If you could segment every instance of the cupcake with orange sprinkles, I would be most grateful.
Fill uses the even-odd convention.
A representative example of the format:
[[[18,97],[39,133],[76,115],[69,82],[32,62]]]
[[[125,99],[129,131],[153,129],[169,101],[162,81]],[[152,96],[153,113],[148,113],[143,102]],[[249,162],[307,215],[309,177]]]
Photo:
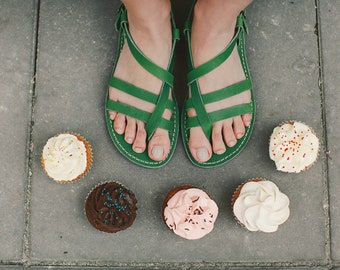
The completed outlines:
[[[76,181],[85,176],[89,170],[92,163],[92,150],[90,145],[84,137],[74,133],[62,133],[48,139],[43,149],[41,160],[42,165],[47,175],[52,179],[59,183],[67,183]]]
[[[275,163],[277,170],[288,173],[299,173],[305,171],[313,165],[317,159],[319,152],[320,145],[318,137],[312,129],[304,123],[297,121],[288,121],[274,128],[270,138],[269,149],[269,153],[270,157]]]

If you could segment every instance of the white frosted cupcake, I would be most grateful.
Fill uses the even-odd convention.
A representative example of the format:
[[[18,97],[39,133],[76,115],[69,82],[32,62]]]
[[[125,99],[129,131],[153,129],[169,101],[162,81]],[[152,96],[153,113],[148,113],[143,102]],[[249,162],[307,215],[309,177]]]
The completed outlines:
[[[297,121],[288,121],[274,128],[270,138],[269,151],[270,158],[275,162],[277,170],[289,173],[299,173],[311,167],[317,159],[319,151],[319,140],[314,131],[305,124]]]
[[[259,231],[269,233],[277,231],[279,226],[287,220],[290,214],[289,205],[289,198],[279,190],[277,186],[273,182],[260,178],[249,180],[239,186],[236,190],[233,196],[232,201],[233,212],[236,219],[239,223],[250,231]]]
[[[47,175],[52,179],[60,183],[64,183],[73,182],[81,178],[86,175],[90,168],[92,163],[92,152],[91,147],[85,138],[77,134],[71,133],[61,133],[49,139],[44,146],[41,161],[43,167]]]

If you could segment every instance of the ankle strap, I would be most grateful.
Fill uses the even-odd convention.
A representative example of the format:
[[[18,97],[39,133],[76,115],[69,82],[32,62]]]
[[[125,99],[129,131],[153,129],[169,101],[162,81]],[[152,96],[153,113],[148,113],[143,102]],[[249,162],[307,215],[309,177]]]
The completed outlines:
[[[127,11],[124,5],[121,5],[119,9],[119,14],[115,24],[117,31],[119,31],[122,38],[126,40],[130,50],[132,54],[138,63],[145,69],[152,74],[158,78],[163,81],[171,87],[173,87],[174,77],[172,73],[169,71],[174,63],[169,63],[168,71],[160,67],[154,63],[147,57],[143,54],[134,41],[130,33],[128,25]],[[179,30],[175,26],[172,13],[171,11],[172,30],[172,34],[173,44],[170,58],[173,59],[172,55],[174,54],[175,45],[179,38]]]

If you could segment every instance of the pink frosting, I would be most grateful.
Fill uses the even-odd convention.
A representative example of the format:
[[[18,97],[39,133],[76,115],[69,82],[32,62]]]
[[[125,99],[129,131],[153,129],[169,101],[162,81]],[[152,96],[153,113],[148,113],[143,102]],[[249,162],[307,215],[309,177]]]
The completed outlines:
[[[201,238],[212,231],[218,214],[218,208],[215,202],[202,190],[195,188],[189,188],[189,189],[178,191],[167,203],[167,205],[164,210],[164,216],[167,226],[176,234],[186,239],[192,240]]]

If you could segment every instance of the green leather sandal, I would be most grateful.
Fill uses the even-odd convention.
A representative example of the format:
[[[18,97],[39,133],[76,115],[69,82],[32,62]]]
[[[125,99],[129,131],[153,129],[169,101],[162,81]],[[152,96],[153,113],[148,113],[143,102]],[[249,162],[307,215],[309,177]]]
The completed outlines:
[[[193,59],[191,49],[191,26],[193,14],[193,8],[192,8],[188,19],[185,24],[184,34],[187,40],[189,73],[188,74],[188,85],[191,91],[191,97],[188,95],[185,101],[182,118],[182,136],[185,148],[189,158],[194,164],[200,167],[212,167],[224,164],[240,153],[244,148],[249,140],[254,124],[255,108],[254,95],[252,89],[252,84],[246,59],[244,35],[248,32],[245,20],[245,15],[242,11],[237,20],[235,34],[233,38],[226,48],[222,52],[212,59],[198,67],[194,67]],[[188,144],[190,133],[190,128],[201,126],[207,138],[211,141],[212,126],[214,122],[249,113],[252,113],[252,120],[243,137],[237,140],[236,146],[228,147],[224,153],[219,155],[213,153],[211,158],[207,162],[201,163],[195,160],[191,154]],[[213,70],[227,60],[236,45],[240,58],[246,79],[240,82],[208,94],[201,94],[198,79]],[[247,104],[243,104],[208,113],[205,108],[207,104],[225,99],[238,94],[250,89],[251,95],[251,102]],[[187,111],[194,108],[197,116],[193,117],[188,117]]]
[[[155,104],[155,108],[154,112],[150,113],[109,99],[109,91],[107,91],[105,116],[109,133],[114,144],[121,153],[123,155],[135,164],[150,168],[156,168],[165,165],[170,159],[174,152],[177,142],[179,126],[179,119],[178,108],[176,100],[172,90],[174,79],[172,72],[174,61],[174,51],[177,40],[179,40],[179,32],[175,25],[173,15],[171,14],[172,25],[173,29],[173,44],[169,64],[167,70],[158,66],[149,59],[142,53],[133,40],[129,31],[128,21],[126,8],[122,5],[119,11],[120,13],[116,22],[116,30],[119,31],[117,56],[112,74],[113,76],[123,45],[127,42],[129,49],[136,60],[144,69],[158,78],[163,81],[162,87],[159,95],[154,94],[114,77],[110,78],[109,85],[139,99]],[[147,140],[149,141],[157,128],[162,128],[169,131],[170,145],[170,151],[165,160],[159,161],[152,160],[148,155],[147,150],[142,153],[137,153],[132,150],[132,145],[127,143],[124,139],[124,134],[120,135],[114,131],[114,121],[110,120],[109,110],[121,113],[146,123]],[[163,112],[167,109],[173,112],[170,120],[162,118]],[[169,98],[171,92],[172,99]]]

